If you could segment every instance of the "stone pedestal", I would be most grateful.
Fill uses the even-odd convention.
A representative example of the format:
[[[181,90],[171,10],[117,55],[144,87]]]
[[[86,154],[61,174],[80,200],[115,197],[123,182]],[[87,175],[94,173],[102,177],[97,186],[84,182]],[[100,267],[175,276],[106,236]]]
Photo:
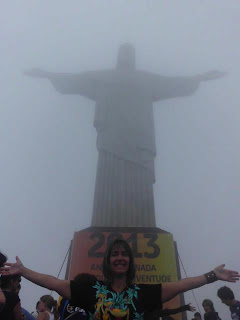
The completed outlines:
[[[77,232],[75,232],[70,252],[66,278],[73,279],[78,273],[89,273],[95,275],[99,280],[103,280],[102,271],[102,261],[107,245],[116,238],[123,238],[129,243],[132,249],[135,261],[136,269],[136,275],[135,282],[140,283],[153,284],[176,281],[180,278],[180,272],[176,244],[171,233],[165,231],[158,228],[132,227],[119,228],[115,227],[91,227]],[[164,304],[164,308],[176,308],[185,303],[182,295],[181,295]],[[173,317],[178,320],[183,319],[182,314],[178,314]]]

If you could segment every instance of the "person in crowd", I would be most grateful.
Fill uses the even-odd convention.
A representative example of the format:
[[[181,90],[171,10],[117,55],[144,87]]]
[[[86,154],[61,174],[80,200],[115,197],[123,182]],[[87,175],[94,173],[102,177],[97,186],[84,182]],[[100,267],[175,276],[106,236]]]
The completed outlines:
[[[2,309],[3,309],[6,302],[6,298],[1,288],[0,289],[0,313]]]
[[[61,297],[60,296],[59,303],[58,311],[60,318],[59,316],[59,320],[69,319],[74,320],[87,320],[87,316],[86,311],[82,309],[71,305],[69,300],[65,298]],[[81,273],[83,274],[79,274],[73,278],[75,281],[79,281],[81,284],[85,282],[87,283],[92,282],[93,286],[96,282],[97,278],[93,275],[85,273]]]
[[[24,316],[24,320],[35,320],[35,319],[25,308],[21,307],[21,311]],[[17,287],[16,285],[16,289],[15,293],[19,296],[20,290],[21,290],[21,286],[20,283]]]
[[[3,308],[6,302],[6,298],[1,288],[0,289],[0,313]],[[0,266],[1,268],[6,261],[7,261],[7,257],[3,254],[0,251]]]
[[[231,318],[234,320],[240,320],[240,301],[236,300],[233,292],[229,287],[225,286],[223,286],[218,290],[217,295],[225,305],[229,306],[229,307],[231,314]]]
[[[38,306],[39,313],[37,319],[38,320],[53,320],[58,318],[57,307],[57,301],[50,295],[45,295],[40,298]]]
[[[106,281],[96,281],[94,284],[90,281],[77,281],[61,280],[54,277],[36,272],[26,268],[18,257],[16,257],[16,263],[5,263],[4,267],[0,268],[0,273],[6,275],[20,275],[33,282],[41,286],[57,292],[62,296],[70,300],[71,304],[83,308],[88,315],[89,319],[107,320],[125,317],[130,320],[140,320],[144,319],[144,313],[153,311],[162,307],[162,303],[167,301],[173,298],[180,293],[220,280],[232,282],[239,280],[240,275],[235,271],[225,269],[223,265],[217,266],[214,270],[202,275],[183,279],[176,282],[171,282],[159,284],[134,284],[135,271],[133,255],[129,245],[125,240],[115,239],[108,247],[103,258],[102,270]]]
[[[200,313],[199,312],[195,312],[197,313],[194,313],[194,317],[193,320],[202,320],[202,317]]]
[[[39,300],[36,304],[36,311],[34,311],[30,314],[36,319],[38,316],[39,312],[38,307],[40,302]]]
[[[22,313],[20,300],[17,292],[19,292],[20,288],[21,276],[19,275],[8,275],[4,276],[2,275],[0,280],[2,292],[4,293],[6,300],[6,301],[2,310],[0,313],[0,318],[6,320],[24,320],[24,316]]]
[[[205,320],[221,320],[218,314],[215,310],[213,303],[210,299],[204,299],[202,303],[203,308],[205,312],[204,317]]]
[[[173,317],[168,317],[171,315],[173,315],[182,312],[189,311],[193,312],[196,310],[195,307],[194,307],[189,304],[183,306],[173,309],[160,309],[162,308],[152,311],[154,312],[150,312],[146,313],[145,318],[150,320],[159,319],[160,317],[164,320],[167,320]]]

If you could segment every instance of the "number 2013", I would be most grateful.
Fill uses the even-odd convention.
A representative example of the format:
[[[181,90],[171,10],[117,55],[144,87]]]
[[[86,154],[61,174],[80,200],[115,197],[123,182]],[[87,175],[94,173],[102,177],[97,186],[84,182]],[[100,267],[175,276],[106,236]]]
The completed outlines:
[[[129,237],[125,239],[130,245],[131,246],[134,258],[140,258],[144,257],[146,258],[153,259],[159,256],[160,252],[160,249],[156,241],[158,239],[158,235],[155,233],[144,233],[143,236],[147,241],[146,245],[149,249],[149,252],[144,252],[142,253],[138,251],[138,240],[137,233],[131,233]],[[89,249],[88,254],[89,257],[103,258],[104,256],[104,252],[98,250],[102,249],[105,243],[105,240],[107,241],[107,246],[115,239],[124,239],[122,234],[114,232],[109,234],[105,239],[105,237],[104,233],[100,232],[95,232],[90,235],[90,239],[93,240],[97,239],[97,242]]]

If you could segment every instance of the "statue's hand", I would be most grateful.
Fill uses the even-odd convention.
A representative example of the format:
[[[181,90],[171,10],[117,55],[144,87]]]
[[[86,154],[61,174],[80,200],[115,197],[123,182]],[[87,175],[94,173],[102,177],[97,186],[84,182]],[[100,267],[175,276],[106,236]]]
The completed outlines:
[[[41,69],[36,68],[32,68],[34,69],[31,69],[24,71],[24,74],[28,76],[35,77],[43,78],[47,77],[47,74],[49,74],[45,71]]]
[[[200,80],[203,81],[213,80],[224,77],[227,73],[226,72],[222,72],[215,70],[211,71],[205,73],[201,75],[200,76]]]

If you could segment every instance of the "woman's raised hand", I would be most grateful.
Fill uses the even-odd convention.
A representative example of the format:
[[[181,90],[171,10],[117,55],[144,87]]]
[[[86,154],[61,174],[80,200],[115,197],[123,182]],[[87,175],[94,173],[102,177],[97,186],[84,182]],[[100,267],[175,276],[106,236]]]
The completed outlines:
[[[197,311],[196,310],[196,309],[193,305],[192,307],[190,302],[189,304],[188,304],[191,312]]]
[[[4,266],[0,268],[0,274],[5,276],[6,275],[21,275],[22,270],[23,266],[22,262],[21,261],[17,255],[16,259],[16,263],[4,263]]]
[[[238,281],[240,277],[239,273],[236,271],[225,269],[225,264],[222,264],[215,268],[214,271],[218,279],[223,281],[234,282]]]

